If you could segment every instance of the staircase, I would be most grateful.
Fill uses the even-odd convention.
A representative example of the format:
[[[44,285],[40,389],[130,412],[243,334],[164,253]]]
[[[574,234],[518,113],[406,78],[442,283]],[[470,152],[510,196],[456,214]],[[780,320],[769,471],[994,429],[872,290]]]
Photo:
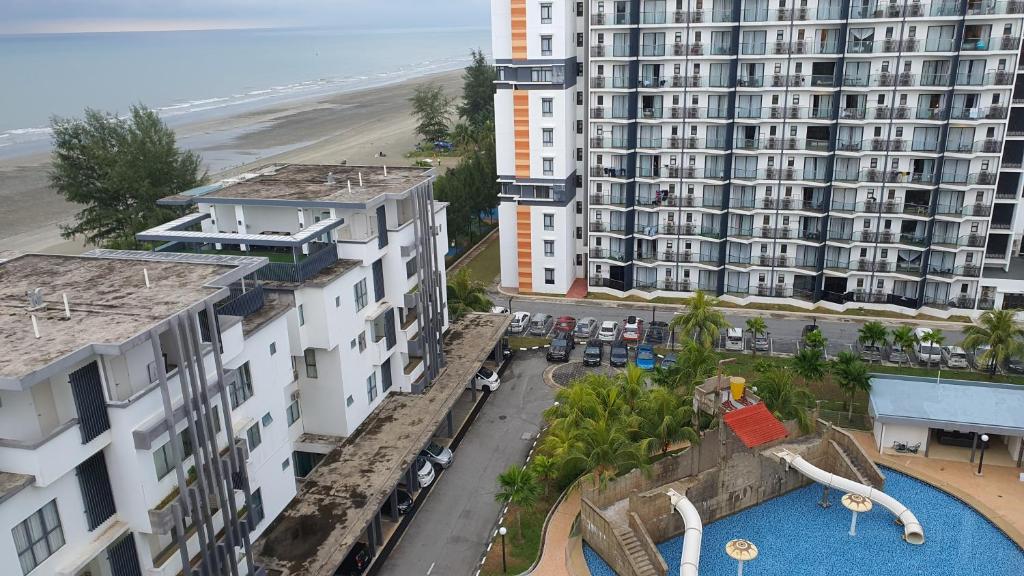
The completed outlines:
[[[833,440],[828,440],[833,448],[850,470],[853,471],[856,477],[851,479],[868,486],[874,487],[873,483],[868,480],[869,475],[861,464],[853,459],[847,451]]]
[[[643,548],[630,528],[621,526],[614,529],[615,534],[623,548],[629,556],[632,566],[636,569],[635,576],[658,576],[658,572],[655,569]]]

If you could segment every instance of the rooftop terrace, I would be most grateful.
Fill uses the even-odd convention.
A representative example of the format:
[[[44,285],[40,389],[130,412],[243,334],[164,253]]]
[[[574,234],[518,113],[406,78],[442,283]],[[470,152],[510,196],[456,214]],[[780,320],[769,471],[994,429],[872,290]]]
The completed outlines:
[[[74,360],[68,356],[88,353],[91,346],[118,346],[178,313],[211,297],[237,277],[262,264],[262,259],[243,258],[229,259],[191,255],[156,255],[152,253],[98,250],[90,254],[104,257],[43,255],[26,255],[0,263],[0,388],[17,389],[48,376],[43,369],[61,359]],[[30,311],[27,292],[41,287],[45,307]],[[65,293],[69,301],[70,318],[66,318],[62,298]],[[40,337],[35,339],[31,315],[36,316]]]
[[[246,175],[165,198],[160,202],[167,204],[190,204],[195,202],[254,204],[286,204],[301,203],[322,206],[360,206],[387,194],[403,194],[432,179],[434,172],[431,168],[331,165],[272,165]]]
[[[343,444],[331,452],[306,478],[299,493],[266,531],[256,545],[259,561],[275,576],[331,576],[400,480],[420,450],[430,439],[481,364],[494,349],[511,320],[504,314],[470,314],[452,326],[446,335],[444,346],[447,365],[431,387],[422,394],[390,394]]]

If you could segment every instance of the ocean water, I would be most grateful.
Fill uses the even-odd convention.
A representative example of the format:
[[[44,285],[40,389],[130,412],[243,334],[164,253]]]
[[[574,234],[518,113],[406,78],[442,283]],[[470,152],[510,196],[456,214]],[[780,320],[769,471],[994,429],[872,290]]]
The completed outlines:
[[[737,563],[724,553],[725,543],[734,538],[747,538],[759,548],[759,557],[743,566],[747,576],[1024,576],[1024,552],[1003,533],[975,510],[944,492],[890,469],[882,469],[886,476],[885,491],[912,510],[924,528],[926,542],[918,547],[902,541],[903,528],[895,525],[891,513],[876,504],[870,512],[858,516],[856,537],[848,536],[851,514],[839,501],[841,492],[831,491],[831,508],[823,510],[817,504],[821,497],[821,487],[813,484],[705,526],[703,533],[699,570],[701,576],[730,576],[737,573]],[[669,574],[678,574],[683,537],[677,537],[657,545],[669,568]],[[588,546],[583,550],[593,576],[614,576],[614,571]]]
[[[490,36],[487,28],[427,28],[382,30],[282,29],[79,34],[0,35],[0,158],[40,151],[49,147],[49,120],[51,116],[79,116],[86,107],[124,114],[132,103],[142,103],[159,111],[171,126],[234,114],[293,100],[387,84],[423,75],[464,67],[470,60],[469,51],[482,47],[489,54]]]

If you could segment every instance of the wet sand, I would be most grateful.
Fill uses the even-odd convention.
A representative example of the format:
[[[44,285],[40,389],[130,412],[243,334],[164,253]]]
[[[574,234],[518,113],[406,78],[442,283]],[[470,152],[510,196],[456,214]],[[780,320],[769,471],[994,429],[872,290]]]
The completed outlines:
[[[418,142],[409,99],[416,86],[431,82],[439,82],[450,96],[461,94],[460,69],[396,84],[298,102],[177,128],[179,146],[201,153],[213,180],[270,163],[331,163],[409,165],[412,161],[404,157]],[[72,221],[78,206],[66,201],[50,187],[48,181],[49,155],[40,154],[0,161],[0,258],[28,252],[79,253],[87,249],[80,241],[61,239],[59,225]],[[386,158],[376,157],[382,151]]]

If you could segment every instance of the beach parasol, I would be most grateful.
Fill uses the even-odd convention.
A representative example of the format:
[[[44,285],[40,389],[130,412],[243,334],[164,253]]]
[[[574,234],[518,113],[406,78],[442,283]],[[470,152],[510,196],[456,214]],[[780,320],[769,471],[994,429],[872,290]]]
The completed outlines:
[[[743,566],[744,562],[754,560],[758,554],[758,548],[750,541],[743,539],[735,539],[728,542],[725,547],[726,554],[738,561],[738,576],[742,576],[743,572]]]
[[[866,497],[859,494],[847,493],[841,499],[843,505],[848,509],[852,511],[852,518],[849,535],[856,536],[856,526],[857,514],[860,512],[869,512],[872,508],[872,501]]]

